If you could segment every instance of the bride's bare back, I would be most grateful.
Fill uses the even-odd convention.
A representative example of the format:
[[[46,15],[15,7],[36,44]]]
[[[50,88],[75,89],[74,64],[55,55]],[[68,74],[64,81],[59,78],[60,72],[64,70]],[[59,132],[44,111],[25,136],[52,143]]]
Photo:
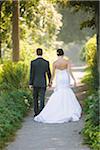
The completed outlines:
[[[68,60],[67,60],[63,58],[60,58],[56,60],[53,64],[56,70],[57,69],[63,70],[68,68]]]
[[[57,69],[61,70],[68,69],[68,70],[74,81],[75,86],[76,84],[76,82],[71,70],[71,66],[69,60],[64,59],[63,57],[59,57],[53,64],[53,69],[52,74],[51,83],[52,85],[52,80],[53,80],[55,73],[56,68]]]

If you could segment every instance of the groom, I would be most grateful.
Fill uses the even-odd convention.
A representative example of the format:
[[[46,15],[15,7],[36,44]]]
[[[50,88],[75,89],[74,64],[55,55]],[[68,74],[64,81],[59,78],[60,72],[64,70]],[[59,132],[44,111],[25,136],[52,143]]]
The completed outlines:
[[[46,89],[47,83],[46,78],[46,74],[47,74],[49,82],[48,86],[49,85],[50,86],[51,73],[49,65],[49,62],[47,60],[43,59],[42,54],[43,56],[43,50],[40,48],[39,47],[36,51],[38,58],[32,61],[31,60],[30,73],[30,78],[29,87],[32,88],[33,86],[33,91],[34,107],[34,111],[35,115],[34,116],[38,115],[40,112],[44,107],[44,101]],[[40,101],[40,107],[39,104],[39,99]]]

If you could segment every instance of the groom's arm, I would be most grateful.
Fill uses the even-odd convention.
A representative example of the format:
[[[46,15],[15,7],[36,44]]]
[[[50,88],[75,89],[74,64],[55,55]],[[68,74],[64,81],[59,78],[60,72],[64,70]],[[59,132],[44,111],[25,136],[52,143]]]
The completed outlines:
[[[30,69],[30,76],[29,85],[33,85],[33,70],[32,66],[32,62],[31,60]]]
[[[49,62],[48,61],[48,65],[47,74],[49,82],[50,84],[51,78],[51,74]]]
[[[52,75],[50,83],[51,85],[53,80],[54,79],[56,66],[55,67],[55,63],[54,61],[52,68]]]

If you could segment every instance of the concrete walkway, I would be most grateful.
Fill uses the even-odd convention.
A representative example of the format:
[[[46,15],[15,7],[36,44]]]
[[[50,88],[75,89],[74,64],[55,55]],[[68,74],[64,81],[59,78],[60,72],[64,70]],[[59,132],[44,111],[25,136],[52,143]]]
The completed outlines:
[[[33,113],[30,113],[29,116],[24,119],[23,125],[21,129],[17,132],[16,137],[14,142],[10,143],[9,143],[8,147],[5,148],[5,150],[91,150],[85,145],[83,145],[83,139],[81,134],[80,133],[84,125],[84,117],[83,115],[79,122],[72,122],[60,124],[44,124],[33,121]],[[78,72],[78,77],[77,81],[79,81],[83,74],[81,73],[80,72],[81,76],[80,78],[79,74]],[[47,95],[51,95],[50,91],[49,92]],[[77,76],[77,71],[75,73]]]
[[[26,118],[23,124],[23,125],[22,129],[19,130],[16,136],[16,137],[15,141],[10,144],[9,145],[6,149],[7,150],[89,150],[89,148],[81,143],[83,143],[82,135],[81,137],[80,133],[81,129],[83,128],[83,124],[84,124],[83,118],[78,122],[72,122],[61,124],[46,124],[38,123],[34,122],[32,117],[30,114],[30,116]]]

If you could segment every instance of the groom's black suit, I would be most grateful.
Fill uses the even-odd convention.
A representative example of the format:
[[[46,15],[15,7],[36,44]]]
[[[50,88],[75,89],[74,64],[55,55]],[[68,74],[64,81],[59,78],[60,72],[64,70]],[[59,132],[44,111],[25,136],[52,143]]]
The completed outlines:
[[[47,84],[46,77],[46,73],[47,75],[50,83],[51,75],[49,64],[50,63],[46,60],[40,57],[36,59],[32,61],[31,60],[30,73],[30,82],[29,84],[33,86],[33,90],[34,106],[34,111],[36,116],[43,108],[44,106],[44,100],[46,89]],[[38,98],[40,98],[40,108],[39,110],[38,102]]]

